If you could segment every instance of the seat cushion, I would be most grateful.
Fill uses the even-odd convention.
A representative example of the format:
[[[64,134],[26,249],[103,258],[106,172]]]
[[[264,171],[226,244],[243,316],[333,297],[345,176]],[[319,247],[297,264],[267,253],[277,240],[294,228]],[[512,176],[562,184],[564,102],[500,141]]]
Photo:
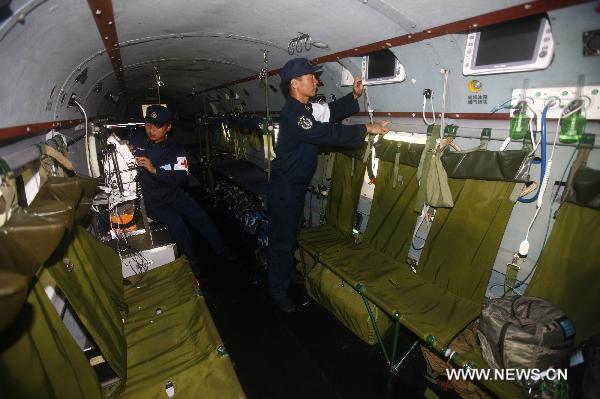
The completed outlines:
[[[166,265],[147,271],[142,275],[129,277],[131,284],[126,286],[124,290],[124,297],[129,309],[127,323],[144,323],[154,318],[157,310],[166,311],[188,301],[199,293],[195,278],[185,258],[181,257]]]
[[[340,248],[351,246],[355,243],[352,237],[342,233],[342,232],[328,223],[307,229],[301,230],[298,241],[299,246],[311,254],[312,256],[317,257],[330,251]]]
[[[233,398],[243,398],[244,395],[232,365],[211,317],[208,309],[185,258],[179,258],[172,263],[146,272],[141,278],[125,288],[125,299],[129,307],[129,313],[124,325],[124,332],[127,345],[127,378],[125,390],[119,397],[128,398],[166,398],[165,390],[167,385],[171,384],[177,397],[202,398],[206,397]],[[134,276],[132,280],[140,277]]]
[[[125,322],[125,333],[127,344],[127,380],[125,390],[119,397],[124,398],[165,398],[166,385],[172,385],[177,397],[202,398],[245,398],[232,365],[212,320],[204,299],[198,295],[172,308],[167,308],[148,321]]]
[[[459,297],[442,287],[437,286],[412,272],[407,264],[401,263],[386,255],[370,250],[365,244],[338,250],[334,253],[322,255],[321,262],[354,287],[360,284],[364,287],[364,295],[392,317],[398,311],[401,323],[424,340],[431,334],[439,341],[447,343],[480,313],[480,305]]]
[[[370,345],[374,345],[378,342],[375,330],[364,302],[359,293],[354,288],[321,264],[317,264],[308,274],[306,281],[307,293],[317,302],[329,311],[345,326],[357,336]],[[369,303],[370,308],[381,335],[384,336],[390,329],[392,322],[389,316],[373,304]]]

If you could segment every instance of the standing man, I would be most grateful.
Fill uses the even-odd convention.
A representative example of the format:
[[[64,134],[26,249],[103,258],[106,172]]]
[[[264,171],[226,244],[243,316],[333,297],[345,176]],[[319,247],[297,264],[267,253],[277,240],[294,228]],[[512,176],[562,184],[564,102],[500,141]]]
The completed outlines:
[[[276,156],[273,162],[268,194],[269,221],[268,273],[270,294],[279,308],[286,313],[292,313],[296,308],[287,294],[294,262],[293,252],[297,244],[297,238],[302,216],[306,189],[316,168],[319,146],[359,147],[364,144],[366,133],[383,134],[388,131],[386,122],[363,125],[345,125],[337,123],[359,111],[358,97],[362,94],[362,79],[354,79],[353,92],[329,104],[329,122],[322,123],[314,119],[309,99],[316,95],[318,81],[314,74],[321,69],[304,58],[295,58],[286,63],[280,73],[283,87],[288,89],[289,95],[280,115],[280,129],[275,150]]]
[[[179,250],[188,258],[193,272],[197,275],[201,272],[200,261],[185,221],[198,230],[203,237],[207,240],[214,251],[227,260],[235,260],[236,256],[225,244],[221,236],[205,211],[183,189],[188,180],[188,169],[187,160],[183,147],[167,135],[171,130],[171,113],[165,106],[153,105],[147,108],[145,120],[145,128],[146,134],[135,134],[129,138],[137,164],[140,168],[138,177],[141,185],[145,206],[149,217],[168,226],[170,234],[175,241]]]

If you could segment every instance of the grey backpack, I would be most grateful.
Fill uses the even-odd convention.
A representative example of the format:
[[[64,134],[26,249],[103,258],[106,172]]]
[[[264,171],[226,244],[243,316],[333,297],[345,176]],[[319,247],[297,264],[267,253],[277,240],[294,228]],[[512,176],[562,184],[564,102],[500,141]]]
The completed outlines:
[[[552,368],[558,368],[565,363],[574,346],[575,328],[564,312],[555,305],[541,298],[516,296],[514,297],[494,299],[482,312],[480,319],[478,334],[483,357],[491,368],[498,369],[536,369],[543,371]]]

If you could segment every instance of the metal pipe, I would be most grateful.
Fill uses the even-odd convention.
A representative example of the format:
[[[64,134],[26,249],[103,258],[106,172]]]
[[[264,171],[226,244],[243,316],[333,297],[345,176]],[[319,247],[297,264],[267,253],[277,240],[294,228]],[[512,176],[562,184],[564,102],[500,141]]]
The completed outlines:
[[[425,340],[429,347],[435,350],[439,354],[446,358],[454,364],[462,368],[468,368],[473,369],[477,368],[477,365],[470,361],[462,357],[461,355],[450,349],[448,345],[440,343],[433,335],[428,335]]]
[[[398,313],[397,312],[394,314],[395,324],[393,342],[392,348],[391,361],[390,365],[394,366],[393,365],[395,361],[396,356],[399,337],[400,329],[400,317]]]
[[[363,284],[357,284],[356,291],[360,294],[367,309],[369,317],[377,337],[379,343],[388,365],[392,364],[389,356],[385,348],[379,329],[366,297],[363,294],[366,288]]]
[[[419,343],[419,340],[416,340],[411,346],[408,350],[403,356],[397,364],[392,367],[393,371],[398,371],[399,367],[404,363],[410,354],[416,347]]]
[[[41,149],[35,144],[22,150],[6,155],[2,157],[7,164],[11,170],[15,171],[20,169],[32,162],[41,157]],[[51,146],[56,149],[58,144],[54,138],[43,142],[47,145]],[[68,144],[63,136],[55,136],[61,138],[64,145]]]

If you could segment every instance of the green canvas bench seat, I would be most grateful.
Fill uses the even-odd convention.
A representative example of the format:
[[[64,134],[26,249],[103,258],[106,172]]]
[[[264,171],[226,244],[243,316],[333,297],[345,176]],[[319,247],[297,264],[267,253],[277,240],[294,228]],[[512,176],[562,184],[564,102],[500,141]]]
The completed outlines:
[[[419,193],[416,177],[419,153],[424,147],[405,143],[383,143],[377,151],[380,158],[378,176],[369,222],[362,244],[341,246],[321,255],[319,262],[356,289],[365,298],[423,339],[447,343],[479,315],[492,267],[514,203],[511,197],[516,181],[522,181],[524,166],[529,162],[526,150],[501,153],[482,150],[449,153],[446,159],[450,169],[449,184],[455,203],[452,209],[438,208],[415,274],[406,263],[416,217],[414,206]],[[461,165],[479,165],[466,178]]]
[[[325,222],[324,224],[307,229],[301,231],[298,243],[299,247],[316,259],[320,258],[321,255],[326,253],[327,251],[339,246],[350,245],[353,243],[353,238],[347,234],[345,234],[335,227]]]
[[[8,332],[15,344],[0,351],[0,379],[3,387],[10,381],[12,397],[74,397],[97,398],[105,396],[131,398],[167,398],[166,388],[172,389],[178,397],[243,398],[244,394],[186,259],[180,257],[170,264],[130,278],[125,286],[121,273],[120,259],[114,251],[79,226],[67,226],[63,223],[64,238],[38,273],[28,297],[31,306],[40,310],[34,317],[33,327],[41,324],[44,334],[17,326]],[[108,364],[120,379],[120,383],[102,391],[91,366],[53,309],[44,291],[48,287],[62,293]],[[62,373],[68,376],[70,372],[77,382],[66,384],[71,386],[70,393],[56,396],[53,392],[67,392],[58,386],[64,383]],[[15,376],[28,374],[26,369],[32,367],[41,376],[33,378],[31,384]],[[10,362],[17,352],[34,354],[29,362]],[[26,323],[28,315],[19,315],[15,324]],[[62,349],[51,351],[44,342],[50,342]],[[72,215],[79,203],[70,207]],[[62,190],[52,190],[59,197]],[[37,343],[29,339],[35,334]],[[63,188],[66,182],[59,182]]]
[[[161,398],[167,383],[172,383],[178,396],[184,397],[237,398],[244,397],[230,361],[212,320],[204,299],[197,296],[167,309],[161,303],[161,313],[156,315],[156,307],[147,305],[138,311],[145,314],[141,317],[133,316],[134,320],[127,320],[124,326],[124,331],[127,348],[127,378],[125,390],[119,397],[128,398]]]
[[[190,271],[189,266],[185,259],[181,257],[170,263],[168,268],[159,267],[144,273],[139,282],[136,282],[137,278],[132,279],[133,283],[124,287],[124,300],[128,307],[127,322],[131,323],[140,319],[143,322],[153,317],[158,309],[163,312],[187,302],[192,297],[199,294],[199,290],[194,275]]]
[[[370,309],[366,309],[363,298],[356,291],[356,285],[366,283],[373,276],[369,274],[370,266],[374,261],[381,268],[388,267],[389,271],[398,269],[396,240],[400,239],[409,240],[415,216],[412,210],[418,189],[415,177],[418,157],[412,156],[413,161],[407,157],[401,159],[410,165],[401,164],[396,172],[394,163],[380,160],[371,214],[362,242],[358,245],[352,240],[339,241],[336,245],[331,245],[319,254],[317,266],[308,273],[307,288],[310,295],[334,314],[338,320],[369,344],[376,344],[377,340],[375,328],[379,330],[380,335],[385,335],[392,326],[391,314],[383,311],[369,296],[367,303]],[[402,174],[402,183],[394,186],[392,179]],[[397,227],[404,230],[403,234],[391,234]],[[325,267],[334,273],[330,276],[321,269]],[[411,146],[411,154],[423,148]],[[376,327],[371,323],[369,312],[372,314]],[[383,190],[389,190],[388,194],[379,194]],[[373,248],[381,249],[382,252],[373,251]],[[325,298],[335,293],[337,297]],[[332,284],[337,290],[327,287]],[[365,267],[354,267],[361,264]]]
[[[583,166],[574,176],[574,191],[561,206],[550,236],[536,265],[536,269],[524,295],[543,298],[557,305],[564,311],[576,327],[575,345],[578,345],[594,335],[600,334],[600,323],[597,307],[600,302],[600,278],[599,271],[600,235],[600,171]],[[521,388],[509,382],[493,381],[480,382],[501,398],[513,398],[524,397]],[[456,364],[460,367],[464,367],[466,362],[470,362],[469,367],[484,368],[488,367],[479,350],[460,355],[463,361]]]
[[[319,261],[354,287],[361,286],[366,297],[390,315],[399,314],[401,322],[423,339],[430,335],[447,342],[478,316],[492,265],[513,204],[509,199],[514,184],[506,182],[495,182],[449,179],[455,202],[453,210],[439,209],[426,247],[415,275],[404,261],[408,252],[415,217],[412,211],[412,201],[408,201],[401,213],[394,212],[379,216],[375,198],[372,219],[383,223],[368,226],[365,236],[365,243],[323,255]],[[390,224],[397,226],[388,237],[376,235],[379,242],[368,241],[371,226],[378,226],[380,230],[386,230]],[[382,186],[375,196],[381,195],[392,200],[397,207],[400,203]],[[383,162],[379,173],[385,177],[391,166]],[[384,250],[398,255],[393,256],[371,249],[379,244]],[[492,214],[491,218],[482,217],[478,209]],[[412,195],[405,193],[413,201],[416,192]]]
[[[453,336],[453,332],[462,330],[468,323],[477,318],[481,310],[481,305],[462,298],[447,290],[440,288],[412,272],[407,264],[400,264],[395,260],[381,254],[375,253],[368,254],[363,251],[362,256],[356,258],[364,258],[359,268],[354,262],[343,265],[337,261],[329,263],[328,256],[322,257],[323,265],[335,264],[335,267],[325,266],[341,277],[350,287],[360,287],[362,294],[385,313],[391,316],[399,314],[401,323],[417,334],[422,339],[426,339],[430,334],[447,343]],[[351,257],[359,251],[350,250],[344,251],[346,256]]]
[[[328,197],[326,216],[326,222],[321,225],[302,230],[299,235],[298,240],[299,247],[305,251],[314,258],[318,258],[322,254],[333,248],[350,244],[354,242],[353,231],[356,211],[367,165],[362,162],[362,151],[342,153],[335,153],[331,188]]]
[[[306,286],[308,294],[315,300],[336,316],[339,321],[367,343],[373,345],[378,342],[377,333],[370,320],[362,298],[354,289],[337,276],[319,264],[315,264],[323,255],[341,248],[355,246],[355,240],[353,233],[356,211],[367,165],[362,162],[363,151],[335,153],[331,187],[327,205],[326,223],[318,226],[302,230],[298,240],[301,259],[306,271],[307,262],[312,266],[306,277]],[[371,304],[373,316],[379,332],[385,334],[391,326],[391,318]]]

